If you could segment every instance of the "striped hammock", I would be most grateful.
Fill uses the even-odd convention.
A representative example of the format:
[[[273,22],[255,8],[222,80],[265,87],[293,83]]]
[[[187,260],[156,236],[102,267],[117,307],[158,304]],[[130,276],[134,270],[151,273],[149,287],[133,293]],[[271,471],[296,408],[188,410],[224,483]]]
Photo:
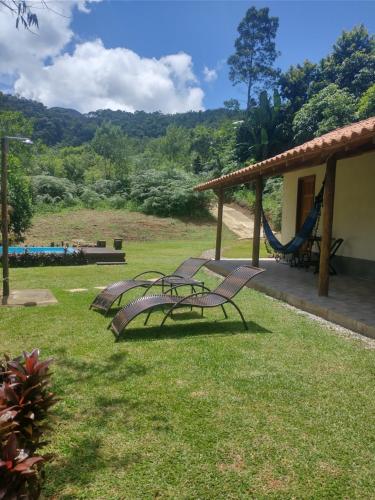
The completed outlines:
[[[284,245],[276,238],[267,220],[263,208],[262,211],[262,218],[264,233],[268,243],[270,246],[276,253],[285,255],[289,254],[293,254],[297,252],[311,235],[319,219],[323,200],[324,182],[320,191],[315,198],[314,204],[299,231],[289,242]]]

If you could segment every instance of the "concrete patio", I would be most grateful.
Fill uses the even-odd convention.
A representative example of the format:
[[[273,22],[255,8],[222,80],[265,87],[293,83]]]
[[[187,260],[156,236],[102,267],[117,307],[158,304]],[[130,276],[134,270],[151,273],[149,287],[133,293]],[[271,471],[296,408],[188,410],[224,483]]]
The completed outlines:
[[[318,276],[311,270],[292,268],[288,264],[278,263],[273,259],[260,259],[260,266],[267,271],[258,276],[250,283],[249,287],[286,302],[296,307],[369,337],[375,338],[375,284],[373,280],[367,280],[341,275],[331,276],[329,297],[318,297]],[[225,277],[231,270],[241,265],[251,264],[251,260],[223,259],[210,262],[206,267]]]
[[[0,307],[6,307],[23,306],[27,307],[40,306],[44,306],[58,303],[57,299],[56,299],[51,291],[47,289],[27,289],[23,290],[11,290],[8,297],[3,297],[0,293]]]

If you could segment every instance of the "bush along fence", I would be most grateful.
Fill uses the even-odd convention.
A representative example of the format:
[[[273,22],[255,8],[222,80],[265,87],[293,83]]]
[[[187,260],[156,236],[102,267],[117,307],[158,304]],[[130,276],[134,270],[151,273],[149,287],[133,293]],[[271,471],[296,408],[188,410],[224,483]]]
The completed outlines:
[[[9,255],[9,262],[11,267],[57,266],[67,266],[88,264],[87,256],[80,250],[75,251],[77,252],[71,253],[66,252],[58,254],[50,253],[33,253],[27,252],[20,254],[15,254]]]
[[[0,499],[18,499],[35,500],[40,496],[43,479],[43,469],[45,462],[51,457],[39,455],[39,449],[46,444],[44,435],[48,427],[49,413],[50,409],[56,402],[54,394],[50,392],[49,371],[50,359],[43,361],[39,360],[39,350],[34,350],[30,353],[25,352],[22,356],[12,360],[6,357],[0,364]]]

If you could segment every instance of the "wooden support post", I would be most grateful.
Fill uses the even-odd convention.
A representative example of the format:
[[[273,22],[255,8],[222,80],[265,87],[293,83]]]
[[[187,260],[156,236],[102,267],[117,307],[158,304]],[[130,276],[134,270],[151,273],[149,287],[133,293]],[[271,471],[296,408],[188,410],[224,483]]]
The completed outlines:
[[[216,240],[215,255],[215,260],[220,260],[221,254],[222,231],[223,206],[224,200],[224,192],[223,188],[220,188],[216,193],[218,197],[218,205],[217,228]]]
[[[323,199],[323,212],[322,235],[319,270],[319,296],[328,296],[329,284],[329,264],[332,235],[333,218],[334,208],[335,185],[336,169],[336,157],[332,157],[327,160],[326,171],[326,175]]]
[[[258,267],[259,265],[260,243],[261,221],[262,199],[262,194],[263,186],[262,177],[260,176],[256,178],[255,183],[256,197],[255,201],[254,218],[253,240],[252,257],[252,265]]]

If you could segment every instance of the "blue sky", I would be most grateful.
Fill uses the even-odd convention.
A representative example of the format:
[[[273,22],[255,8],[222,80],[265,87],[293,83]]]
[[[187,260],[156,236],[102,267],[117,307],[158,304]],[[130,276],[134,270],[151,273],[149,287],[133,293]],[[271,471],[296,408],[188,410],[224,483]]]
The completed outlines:
[[[230,97],[235,97],[245,102],[245,92],[233,87],[228,78],[227,58],[233,51],[234,41],[237,36],[237,26],[248,8],[254,5],[258,8],[268,6],[271,14],[279,18],[279,27],[277,39],[277,47],[282,53],[276,64],[283,69],[307,59],[318,61],[330,51],[333,44],[343,30],[350,30],[355,24],[364,23],[371,33],[375,33],[375,2],[367,1],[285,1],[261,2],[231,1],[127,1],[116,0],[103,2],[93,6],[90,16],[79,14],[74,18],[73,27],[83,38],[100,37],[107,47],[125,46],[144,56],[157,58],[166,54],[184,51],[192,56],[195,72],[201,79],[204,66],[218,69],[218,79],[210,83],[201,82],[205,92],[204,104],[207,109],[221,106],[224,100]]]
[[[258,7],[269,6],[271,15],[279,17],[277,48],[282,52],[276,64],[283,69],[306,59],[317,61],[328,53],[342,30],[350,30],[355,24],[364,23],[371,33],[375,33],[375,3],[371,1],[284,1],[262,2],[230,1],[171,1],[67,0],[63,3],[53,0],[56,10],[63,10],[67,18],[41,12],[41,30],[37,38],[26,33],[13,33],[12,41],[18,36],[18,49],[10,45],[9,38],[1,28],[4,15],[0,13],[0,53],[6,55],[0,63],[0,87],[43,102],[49,106],[56,105],[88,111],[105,107],[130,110],[143,109],[150,111],[157,109],[168,112],[220,107],[225,99],[234,97],[245,103],[245,89],[234,87],[228,79],[227,57],[232,53],[239,23],[248,8],[253,5]]]

